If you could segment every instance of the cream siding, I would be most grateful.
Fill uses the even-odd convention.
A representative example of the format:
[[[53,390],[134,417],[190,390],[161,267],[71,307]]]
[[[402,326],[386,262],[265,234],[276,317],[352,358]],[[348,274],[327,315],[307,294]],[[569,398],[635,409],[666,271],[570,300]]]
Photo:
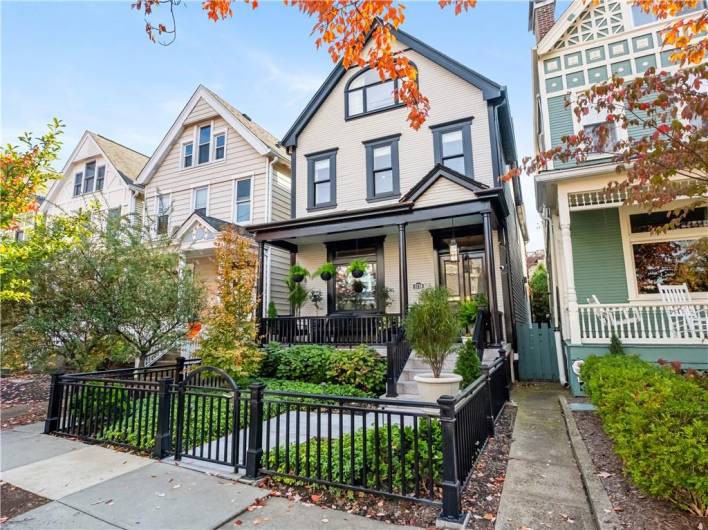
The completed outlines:
[[[473,200],[477,197],[473,192],[446,178],[441,177],[416,200],[414,208],[419,208]]]
[[[290,314],[290,305],[288,297],[288,290],[285,283],[290,265],[290,253],[276,247],[269,247],[270,258],[269,269],[270,270],[269,279],[270,284],[269,291],[269,298],[268,302],[273,301],[280,316]],[[265,308],[267,312],[267,302]]]
[[[311,272],[315,271],[321,265],[327,261],[327,254],[325,245],[321,243],[304,245],[298,247],[298,251],[296,263],[302,266]],[[322,308],[318,312],[309,300],[303,305],[301,312],[301,316],[313,316],[326,314],[326,302],[327,284],[318,276],[306,279],[305,287],[309,290],[321,290],[324,299],[322,304]]]
[[[291,177],[280,169],[274,169],[272,179],[272,204],[271,221],[277,221],[286,220],[291,218],[290,212],[291,208],[290,200],[291,184]]]
[[[218,117],[218,113],[203,99],[201,97],[195,106],[192,111],[186,119],[184,124],[191,124],[213,118]]]
[[[400,108],[346,121],[344,112],[344,88],[347,82],[359,70],[353,69],[343,77],[298,137],[297,163],[297,218],[310,215],[307,210],[307,154],[337,147],[337,210],[353,210],[371,206],[366,200],[366,173],[364,141],[399,133],[400,191],[403,195],[434,166],[433,135],[429,126],[473,116],[472,141],[474,178],[486,184],[493,185],[491,149],[487,114],[487,105],[480,90],[443,68],[413,51],[408,51],[408,56],[418,66],[420,89],[430,100],[431,108],[427,123],[416,132],[406,122],[407,109]],[[387,202],[397,202],[396,197]]]

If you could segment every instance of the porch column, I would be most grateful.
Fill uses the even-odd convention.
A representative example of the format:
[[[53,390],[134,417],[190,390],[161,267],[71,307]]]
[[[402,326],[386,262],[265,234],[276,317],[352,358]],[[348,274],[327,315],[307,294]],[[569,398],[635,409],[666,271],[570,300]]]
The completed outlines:
[[[401,223],[398,225],[399,231],[398,239],[399,243],[399,292],[400,310],[402,317],[408,312],[408,287],[406,241],[406,223]]]
[[[570,217],[567,193],[559,193],[558,198],[558,208],[561,232],[562,250],[562,256],[559,256],[564,271],[566,288],[566,298],[568,306],[568,317],[570,337],[571,344],[581,344],[581,335],[577,294],[575,286],[571,231],[570,230]]]
[[[259,322],[263,316],[264,299],[263,301],[264,285],[264,273],[265,269],[264,265],[265,253],[265,242],[259,240],[258,245],[258,264],[257,279],[256,292],[257,300],[256,315]]]
[[[498,345],[500,335],[498,313],[496,285],[496,267],[494,259],[492,227],[492,221],[491,216],[492,212],[488,211],[482,213],[484,242],[485,242],[484,248],[485,260],[487,264],[487,286],[491,317],[491,341],[493,345]]]

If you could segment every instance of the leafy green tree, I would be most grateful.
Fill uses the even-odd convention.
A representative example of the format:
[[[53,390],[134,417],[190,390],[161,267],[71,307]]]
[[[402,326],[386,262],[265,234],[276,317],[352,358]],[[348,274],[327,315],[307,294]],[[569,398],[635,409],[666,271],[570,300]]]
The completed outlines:
[[[529,284],[531,292],[531,311],[534,322],[548,322],[550,312],[549,299],[548,276],[545,264],[540,263],[533,272]]]
[[[203,308],[203,289],[190,275],[179,273],[179,255],[169,249],[164,240],[154,240],[126,218],[108,221],[99,210],[49,220],[46,227],[31,233],[26,244],[29,248],[53,241],[70,226],[78,226],[68,244],[59,245],[50,253],[29,253],[33,258],[16,271],[27,274],[29,298],[13,302],[14,316],[10,329],[3,330],[9,344],[27,362],[37,367],[62,365],[69,369],[92,369],[119,355],[121,359],[134,357],[142,364],[147,356],[169,351],[175,348],[188,331],[187,326]]]

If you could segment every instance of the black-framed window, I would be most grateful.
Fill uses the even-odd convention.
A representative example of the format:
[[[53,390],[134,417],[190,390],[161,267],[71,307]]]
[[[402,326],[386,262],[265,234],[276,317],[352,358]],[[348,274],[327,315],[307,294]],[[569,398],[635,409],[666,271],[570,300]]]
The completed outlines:
[[[104,186],[105,178],[105,165],[104,165],[97,167],[97,171],[96,184],[95,189],[98,191],[102,190]]]
[[[353,118],[397,107],[402,105],[397,96],[400,80],[381,79],[377,70],[367,68],[351,78],[345,88],[345,118]]]
[[[401,134],[365,142],[367,170],[367,200],[384,199],[400,195],[398,143]]]
[[[450,123],[438,125],[431,127],[433,134],[435,163],[439,163],[465,176],[472,177],[474,173],[473,168],[471,133],[472,119],[466,119]]]
[[[337,149],[305,156],[308,162],[308,209],[328,208],[336,206],[336,157]]]
[[[328,282],[328,313],[376,313],[385,311],[382,295],[385,287],[384,282],[383,236],[352,241],[342,241],[327,243],[327,259],[335,265],[336,272],[334,278]],[[360,278],[355,278],[347,272],[348,265],[355,259],[361,260],[367,263],[367,269]]]
[[[210,156],[211,134],[211,126],[207,125],[199,128],[198,147],[198,164],[206,163],[209,162]]]
[[[83,172],[79,172],[75,174],[73,193],[73,196],[77,196],[81,195],[83,176]]]
[[[86,164],[85,169],[85,173],[83,193],[87,193],[94,191],[94,184],[96,168],[96,163],[97,162],[93,161]]]

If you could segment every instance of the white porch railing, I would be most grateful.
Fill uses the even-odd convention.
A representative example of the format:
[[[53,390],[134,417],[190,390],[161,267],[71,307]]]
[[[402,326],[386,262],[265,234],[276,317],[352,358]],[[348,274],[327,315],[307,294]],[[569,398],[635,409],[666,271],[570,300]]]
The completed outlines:
[[[182,339],[175,349],[178,355],[183,357],[188,360],[195,357],[195,352],[199,349],[202,335],[203,335],[204,329],[202,329],[199,334],[191,339]],[[147,356],[145,360],[145,366],[148,367],[153,365],[167,354],[167,351],[163,351]]]
[[[708,304],[691,302],[674,304],[658,302],[650,303],[637,302],[621,304],[588,304],[579,306],[581,337],[582,343],[608,343],[614,333],[623,342],[633,344],[702,344],[708,342]]]

